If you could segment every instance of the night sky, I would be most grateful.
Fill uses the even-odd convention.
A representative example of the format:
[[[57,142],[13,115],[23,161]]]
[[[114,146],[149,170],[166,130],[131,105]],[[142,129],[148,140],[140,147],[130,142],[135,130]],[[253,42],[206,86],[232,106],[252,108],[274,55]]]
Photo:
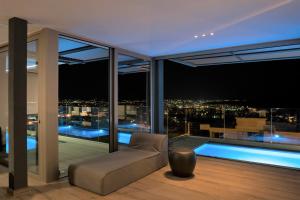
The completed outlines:
[[[108,60],[104,61],[100,61],[84,64],[68,65],[61,65],[59,68],[59,100],[70,99],[74,99],[89,100],[94,99],[108,101],[109,83],[109,61]],[[142,100],[146,99],[146,73],[139,73],[136,74],[119,75],[119,100]]]
[[[214,99],[227,99],[232,100],[236,99],[246,101],[253,105],[271,107],[299,107],[300,100],[299,89],[299,74],[300,60],[288,60],[284,61],[274,61],[254,63],[256,62],[230,65],[212,66],[194,68],[188,67],[168,61],[166,61],[165,68],[165,98],[173,99],[174,98],[188,98],[213,100]]]
[[[288,60],[284,61],[278,61],[215,66],[211,66],[194,68],[188,67],[169,61],[165,61],[165,99],[195,99],[218,100],[223,99],[242,100],[258,106],[271,107],[298,107],[300,100],[298,79],[299,75],[298,69],[300,65],[300,60]],[[65,65],[61,65],[59,69],[59,74],[60,78],[59,85],[59,96],[60,100],[67,99],[80,99],[87,100],[91,99],[108,100],[108,69],[109,65],[108,61],[98,61],[93,63],[74,65],[69,66]],[[145,100],[146,76],[145,72],[140,74],[119,75],[119,96],[120,100]]]

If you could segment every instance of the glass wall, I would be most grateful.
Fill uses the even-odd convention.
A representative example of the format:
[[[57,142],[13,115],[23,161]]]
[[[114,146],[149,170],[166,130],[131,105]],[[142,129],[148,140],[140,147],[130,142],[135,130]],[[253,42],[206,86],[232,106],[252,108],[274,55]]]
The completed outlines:
[[[8,126],[8,54],[7,49],[3,48],[1,49],[0,47],[0,164],[8,165],[7,155],[6,142],[6,134]]]
[[[128,144],[130,140],[130,134],[135,133],[150,132],[150,66],[150,62],[134,57],[122,54],[119,54],[118,59],[118,77],[119,91],[118,99],[119,97],[118,110],[119,114],[118,119],[118,138],[120,144]]]
[[[28,170],[34,173],[38,173],[38,60],[37,62],[38,54],[38,42],[39,41],[35,40],[27,43],[27,49],[27,134]],[[1,78],[1,94],[0,101],[1,106],[0,110],[1,114],[0,118],[1,136],[1,148],[0,146],[1,153],[2,163],[7,165],[8,164],[7,160],[9,151],[9,146],[8,139],[9,141],[8,122],[8,75],[9,71],[8,62],[8,51],[4,51],[0,52]]]
[[[168,132],[170,137],[186,134],[187,135],[213,138],[237,140],[243,140],[259,142],[275,143],[300,145],[300,132],[298,118],[299,120],[300,109],[294,108],[280,108],[260,109],[252,107],[221,104],[213,106],[199,106],[198,108],[186,106],[181,108],[178,108],[168,101],[165,114],[166,120],[166,132]],[[177,134],[181,132],[183,134]]]
[[[109,103],[108,99],[109,83],[109,49],[105,47],[74,39],[61,36],[59,38],[59,103],[58,108],[59,112],[58,121],[59,125],[58,129],[59,137],[59,167],[62,176],[66,175],[69,164],[101,155],[105,154],[109,152]]]
[[[292,145],[300,145],[300,120],[299,97],[295,92],[297,88],[297,78],[296,65],[300,63],[300,60],[290,60],[288,61],[278,61],[204,67],[194,68],[167,61],[165,67],[165,130],[169,136],[178,142],[182,138],[182,144],[193,147],[200,142],[202,137],[204,142],[210,139],[214,140],[221,140],[229,142],[240,141],[245,141],[258,144],[262,143]],[[286,66],[283,68],[269,68],[274,65],[279,66]],[[190,142],[186,142],[188,137]]]
[[[27,146],[28,158],[27,156],[28,164],[28,170],[34,173],[38,173],[38,162],[39,164],[38,157],[38,40],[33,40],[35,41],[28,42],[27,47]]]

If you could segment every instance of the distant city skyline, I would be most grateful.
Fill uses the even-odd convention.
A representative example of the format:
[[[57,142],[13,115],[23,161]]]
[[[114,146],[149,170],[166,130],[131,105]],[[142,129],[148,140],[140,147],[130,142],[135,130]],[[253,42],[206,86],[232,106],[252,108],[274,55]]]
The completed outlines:
[[[287,60],[283,61],[272,61],[256,63],[248,63],[229,65],[209,66],[193,68],[169,61],[165,61],[164,78],[165,99],[216,100],[239,100],[246,103],[258,106],[267,107],[298,107],[300,100],[297,94],[298,85],[298,72],[299,60]],[[108,61],[99,61],[91,63],[67,66],[60,66],[60,79],[59,94],[60,100],[69,99],[74,99],[89,100],[93,99],[100,100],[108,100],[108,69],[109,65]],[[146,100],[146,73],[137,73],[139,74],[119,75],[119,100]]]

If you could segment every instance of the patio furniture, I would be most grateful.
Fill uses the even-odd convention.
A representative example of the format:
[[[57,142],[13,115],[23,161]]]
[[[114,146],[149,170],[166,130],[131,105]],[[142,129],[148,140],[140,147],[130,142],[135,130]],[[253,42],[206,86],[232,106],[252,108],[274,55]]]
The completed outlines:
[[[74,185],[99,194],[104,195],[108,194],[125,186],[159,169],[167,165],[168,161],[168,139],[166,135],[139,133],[141,134],[132,134],[129,146],[126,148],[119,151],[108,154],[104,156],[100,156],[92,159],[83,161],[79,163],[70,165],[68,171],[70,184]]]
[[[190,149],[182,148],[177,148],[179,149],[172,150],[169,154],[169,158],[170,166],[174,175],[180,177],[188,177],[193,175],[193,171],[195,167],[196,163],[196,155],[194,151]]]

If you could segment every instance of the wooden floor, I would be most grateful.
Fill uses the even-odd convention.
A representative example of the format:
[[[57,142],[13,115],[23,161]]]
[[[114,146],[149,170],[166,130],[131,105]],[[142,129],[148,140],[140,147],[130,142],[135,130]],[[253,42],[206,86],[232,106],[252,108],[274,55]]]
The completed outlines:
[[[7,184],[7,173],[0,173],[0,186],[2,190],[0,193],[0,199],[52,200],[78,200],[91,199],[95,200],[99,199],[116,200],[134,200],[139,199],[148,200],[167,200],[172,199],[177,200],[193,200],[228,199],[232,200],[236,199],[241,200],[259,199],[282,200],[296,199],[299,200],[300,196],[300,171],[286,169],[260,165],[210,158],[199,157],[198,159],[194,177],[189,179],[182,179],[173,177],[169,171],[169,167],[164,168],[107,196],[100,196],[76,187],[69,185],[66,180],[46,185],[41,184],[37,181],[30,179],[31,190],[17,195],[13,198],[6,195],[4,191]]]

